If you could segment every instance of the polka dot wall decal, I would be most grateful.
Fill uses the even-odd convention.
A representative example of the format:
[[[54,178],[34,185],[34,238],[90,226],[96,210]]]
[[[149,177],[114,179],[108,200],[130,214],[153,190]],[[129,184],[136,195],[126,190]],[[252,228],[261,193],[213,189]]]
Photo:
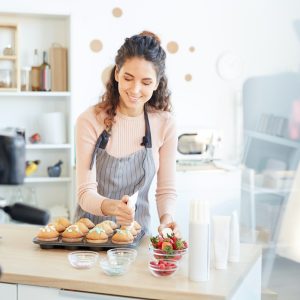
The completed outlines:
[[[90,48],[93,52],[97,52],[96,53],[101,51],[103,47],[103,45],[101,41],[97,39],[95,39],[91,41],[90,44]]]
[[[118,7],[117,7],[113,9],[112,12],[113,16],[119,18],[117,17],[121,17],[123,13],[122,9]]]
[[[186,74],[185,77],[186,82],[187,81],[191,81],[192,79],[192,75],[190,74]]]
[[[196,51],[195,50],[195,48],[196,47],[193,46],[189,47],[189,51],[192,52]]]
[[[172,41],[167,44],[167,48],[168,52],[173,54],[177,52],[179,48],[178,44],[176,42]]]
[[[102,71],[101,78],[103,85],[105,86],[107,82],[109,79],[113,65],[110,65],[107,67]]]

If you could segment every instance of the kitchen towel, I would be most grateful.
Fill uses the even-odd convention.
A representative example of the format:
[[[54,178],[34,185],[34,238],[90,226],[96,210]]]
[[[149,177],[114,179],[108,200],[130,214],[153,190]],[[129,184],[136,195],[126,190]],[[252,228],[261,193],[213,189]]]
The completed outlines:
[[[53,113],[48,113],[42,114],[41,118],[40,119],[40,127],[41,137],[42,143],[49,144],[62,144],[66,143],[66,122],[64,113],[60,112],[51,112]]]

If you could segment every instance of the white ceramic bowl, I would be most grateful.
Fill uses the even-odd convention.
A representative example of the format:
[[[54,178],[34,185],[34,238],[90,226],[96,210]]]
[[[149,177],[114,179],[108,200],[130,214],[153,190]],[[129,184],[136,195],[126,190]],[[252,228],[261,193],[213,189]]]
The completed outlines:
[[[123,258],[121,257],[128,258],[129,258],[132,264],[135,260],[137,255],[137,251],[135,249],[129,248],[115,248],[107,251],[107,253],[108,259],[115,258],[113,257],[118,257]]]
[[[76,251],[69,253],[68,256],[69,261],[72,266],[78,269],[87,269],[92,267],[93,266],[94,266],[98,259],[99,255],[97,252],[89,251]]]
[[[100,262],[100,266],[104,273],[111,276],[116,276],[125,274],[129,269],[131,262],[129,258],[127,257],[111,257],[110,259],[106,258],[101,259]]]

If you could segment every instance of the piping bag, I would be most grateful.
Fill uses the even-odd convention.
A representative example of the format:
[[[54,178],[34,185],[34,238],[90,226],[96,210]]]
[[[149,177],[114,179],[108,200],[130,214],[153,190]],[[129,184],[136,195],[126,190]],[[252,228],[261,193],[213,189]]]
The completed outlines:
[[[131,197],[130,195],[129,199],[127,203],[127,206],[131,208],[135,211],[136,201],[137,203],[138,195],[139,191],[135,192]],[[128,228],[127,226],[128,229],[132,229],[133,225],[133,221],[130,226],[129,224]]]

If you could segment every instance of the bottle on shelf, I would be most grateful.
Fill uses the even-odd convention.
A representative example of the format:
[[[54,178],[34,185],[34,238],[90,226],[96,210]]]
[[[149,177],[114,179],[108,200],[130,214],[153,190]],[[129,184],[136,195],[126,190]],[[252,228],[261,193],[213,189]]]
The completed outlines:
[[[40,67],[40,90],[43,91],[50,91],[51,89],[51,68],[48,62],[47,61],[47,55],[46,51],[43,51],[43,62],[41,66]]]
[[[38,50],[36,49],[34,49],[33,62],[33,64],[31,68],[31,87],[32,91],[39,91],[40,89],[40,70],[39,61]]]

